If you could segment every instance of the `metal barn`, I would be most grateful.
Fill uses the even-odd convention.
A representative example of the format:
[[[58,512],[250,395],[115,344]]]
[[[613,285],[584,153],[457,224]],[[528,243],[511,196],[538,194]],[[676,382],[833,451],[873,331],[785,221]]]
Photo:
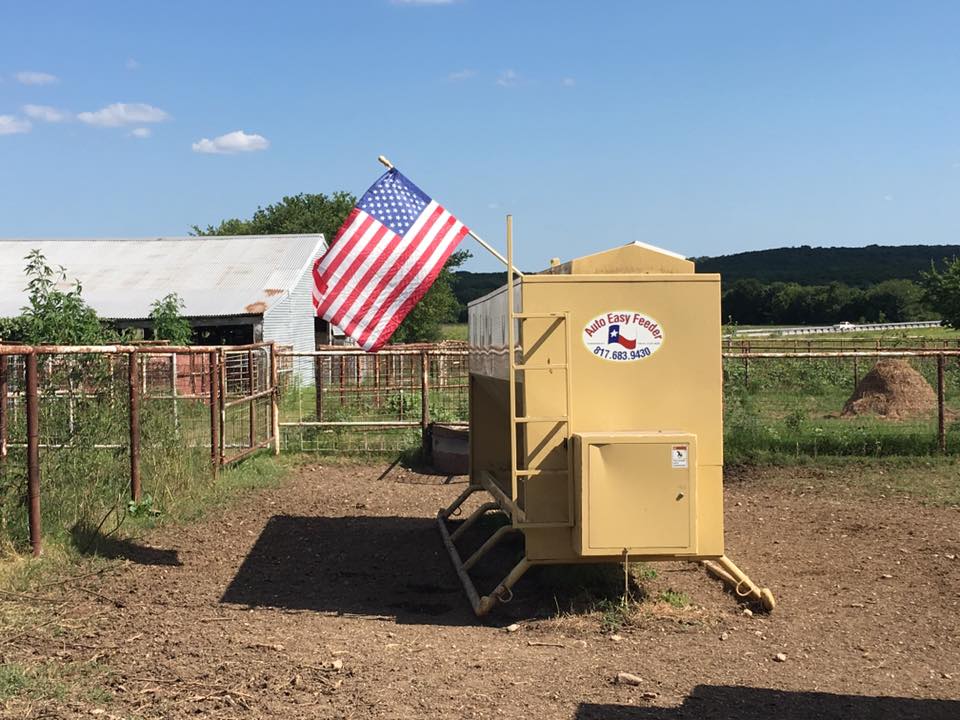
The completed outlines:
[[[150,314],[152,303],[170,293],[177,293],[185,302],[184,314],[194,328],[196,340],[210,344],[237,344],[274,341],[298,351],[314,351],[318,332],[327,337],[327,328],[316,327],[312,303],[312,264],[327,249],[323,234],[298,234],[294,235],[89,239],[0,239],[0,317],[16,317],[27,302],[25,256],[34,249],[40,250],[51,265],[67,268],[67,287],[80,280],[85,301],[103,317],[120,327],[142,328],[149,337],[151,330]],[[312,373],[306,368],[300,373],[305,381],[311,381]]]

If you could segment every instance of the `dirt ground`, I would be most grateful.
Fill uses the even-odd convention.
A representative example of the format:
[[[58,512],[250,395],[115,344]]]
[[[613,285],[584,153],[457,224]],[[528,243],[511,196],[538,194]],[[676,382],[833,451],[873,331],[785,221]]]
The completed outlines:
[[[4,718],[76,717],[159,718],[629,718],[633,719],[726,718],[960,718],[960,511],[901,499],[874,499],[823,482],[821,470],[773,469],[733,473],[726,485],[727,553],[757,581],[772,588],[780,602],[774,614],[743,614],[744,607],[694,564],[657,564],[657,576],[644,582],[645,595],[629,624],[612,629],[601,612],[584,612],[581,591],[553,587],[558,571],[534,573],[518,585],[517,599],[486,623],[473,618],[435,527],[434,513],[459,493],[464,478],[445,479],[374,463],[348,466],[319,463],[301,468],[282,487],[257,493],[197,525],[154,531],[146,545],[113,548],[130,559],[120,569],[48,591],[73,617],[75,632],[30,634],[2,647],[6,661],[103,664],[103,699],[14,700],[0,711]],[[681,609],[657,599],[666,589],[687,595],[691,604]],[[640,677],[637,686],[615,682],[620,671]]]

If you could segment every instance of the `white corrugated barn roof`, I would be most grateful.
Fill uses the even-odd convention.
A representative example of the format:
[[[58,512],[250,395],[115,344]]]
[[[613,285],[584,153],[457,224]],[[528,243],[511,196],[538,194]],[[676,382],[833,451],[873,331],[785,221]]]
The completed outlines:
[[[326,244],[322,234],[293,235],[94,239],[0,239],[0,317],[17,316],[27,301],[24,257],[33,249],[40,249],[51,266],[64,266],[70,281],[77,279],[82,283],[82,296],[102,317],[112,319],[137,319],[149,316],[152,302],[174,291],[185,301],[184,315],[194,317],[263,313],[284,297],[311,268],[313,260],[324,252]]]

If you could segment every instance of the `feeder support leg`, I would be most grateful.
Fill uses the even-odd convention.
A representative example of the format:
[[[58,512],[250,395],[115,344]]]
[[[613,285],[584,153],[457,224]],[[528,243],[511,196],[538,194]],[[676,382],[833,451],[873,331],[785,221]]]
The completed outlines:
[[[739,598],[747,598],[759,602],[766,611],[772,611],[776,604],[775,598],[770,590],[759,586],[752,582],[749,577],[724,555],[714,561],[703,561],[703,565],[710,574],[724,582]]]

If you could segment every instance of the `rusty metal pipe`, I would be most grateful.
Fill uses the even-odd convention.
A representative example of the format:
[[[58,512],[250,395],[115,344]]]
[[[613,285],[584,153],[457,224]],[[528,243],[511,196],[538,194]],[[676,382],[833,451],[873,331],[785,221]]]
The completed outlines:
[[[831,352],[827,351],[771,352],[762,351],[740,352],[722,352],[723,359],[741,359],[745,358],[762,359],[846,358],[880,358],[960,356],[960,350],[952,350],[939,349],[935,350],[888,350]]]
[[[139,376],[139,359],[136,351],[131,351],[128,355],[129,416],[129,451],[130,473],[130,489],[131,497],[134,502],[140,502],[142,492],[140,470],[140,399]]]
[[[430,365],[429,354],[426,352],[421,352],[421,359],[420,388],[421,390],[421,435],[422,455],[424,459],[429,459],[432,455],[431,451],[429,433],[430,416],[429,401],[429,369]]]
[[[264,449],[271,447],[274,439],[270,438],[259,443],[253,447],[247,448],[229,458],[224,460],[223,464],[225,467],[240,461]]]
[[[270,343],[270,373],[271,395],[271,438],[273,442],[273,451],[275,456],[280,454],[280,442],[279,411],[279,394],[278,373],[277,352],[275,343]]]
[[[937,390],[938,412],[938,447],[941,452],[946,452],[946,434],[945,411],[945,378],[944,367],[945,359],[943,353],[937,356]]]
[[[211,463],[214,480],[218,475],[220,460],[220,454],[218,446],[220,437],[219,428],[219,372],[217,368],[217,361],[218,355],[216,351],[212,351],[208,353],[209,396],[210,408],[211,456]]]
[[[274,391],[271,388],[254,394],[252,395],[225,402],[223,407],[226,409],[268,396]]]
[[[164,346],[146,347],[135,345],[114,344],[110,345],[40,345],[6,344],[0,343],[0,355],[16,355],[43,354],[61,355],[82,354],[123,354],[133,352],[149,355],[190,354],[202,354],[227,348],[231,351],[240,351],[250,349],[261,349],[268,347],[269,343],[259,343],[231,346],[206,346],[202,345],[194,346]]]
[[[249,445],[252,449],[256,443],[256,400],[254,370],[254,365],[253,350],[248,350],[246,354],[249,379],[249,396],[246,398],[249,402],[249,429]],[[258,394],[262,397],[269,393],[269,391]]]
[[[26,413],[27,435],[28,503],[29,532],[33,556],[38,556],[42,553],[41,538],[40,491],[39,428],[38,371],[37,354],[31,353],[26,356]]]
[[[7,356],[0,354],[0,465],[6,460],[8,449],[8,406],[7,402],[8,388],[8,369]]]
[[[218,409],[219,417],[219,439],[218,446],[219,452],[218,463],[221,467],[226,464],[225,447],[226,449],[226,413],[225,402],[228,389],[226,371],[225,351],[221,348],[217,351],[218,359],[218,386],[219,390],[218,397],[219,405]]]
[[[360,427],[385,428],[420,427],[420,420],[413,421],[308,421],[286,422],[278,423],[282,427]]]

